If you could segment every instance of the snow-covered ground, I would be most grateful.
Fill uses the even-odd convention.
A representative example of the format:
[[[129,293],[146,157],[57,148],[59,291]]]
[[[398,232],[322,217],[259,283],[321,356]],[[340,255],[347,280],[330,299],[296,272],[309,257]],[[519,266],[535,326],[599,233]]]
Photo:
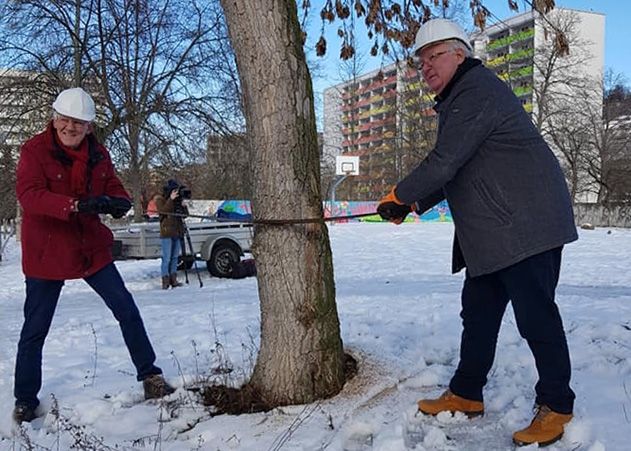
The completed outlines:
[[[13,374],[16,345],[21,325],[24,288],[18,245],[11,242],[0,266],[0,450],[77,448],[81,449],[242,450],[499,450],[512,449],[511,433],[530,422],[536,373],[530,352],[517,332],[512,310],[505,315],[497,356],[485,392],[486,416],[476,419],[415,416],[417,398],[441,394],[457,362],[460,332],[459,295],[463,276],[449,274],[452,224],[424,223],[397,226],[389,224],[340,224],[330,227],[334,258],[338,308],[345,347],[359,359],[359,374],[334,398],[309,405],[285,407],[266,413],[212,417],[183,386],[207,376],[212,367],[231,364],[235,371],[225,378],[235,381],[252,369],[258,341],[259,316],[256,279],[222,280],[210,277],[199,267],[204,284],[200,289],[195,273],[189,273],[190,285],[167,291],[160,290],[158,260],[116,263],[139,306],[165,376],[180,389],[165,402],[144,402],[116,322],[99,298],[82,280],[66,283],[44,351],[44,384],[40,397],[48,415],[19,429],[11,422]],[[575,415],[563,439],[548,450],[631,450],[631,230],[598,229],[580,232],[580,240],[566,247],[557,298],[564,318],[573,362],[573,387],[577,395]],[[56,421],[50,407],[57,403],[62,421]]]

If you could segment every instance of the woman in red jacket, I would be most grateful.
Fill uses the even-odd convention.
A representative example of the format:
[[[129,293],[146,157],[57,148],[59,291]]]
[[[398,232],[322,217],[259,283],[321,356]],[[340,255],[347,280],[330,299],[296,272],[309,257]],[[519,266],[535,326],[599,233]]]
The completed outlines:
[[[53,104],[53,118],[45,131],[32,138],[22,146],[17,171],[17,196],[23,211],[21,243],[22,247],[22,265],[26,281],[25,318],[19,341],[16,361],[14,393],[16,400],[13,416],[16,422],[31,421],[37,416],[36,409],[39,404],[37,394],[41,387],[41,372],[42,350],[64,282],[68,279],[83,278],[103,299],[118,321],[126,344],[137,371],[137,379],[143,382],[146,399],[160,397],[175,391],[163,378],[161,369],[154,365],[156,357],[147,335],[139,312],[132,297],[113,263],[111,250],[113,239],[111,231],[100,221],[99,214],[110,214],[115,217],[122,217],[131,207],[128,194],[115,174],[108,152],[91,134],[96,109],[92,99],[82,88],[72,88],[61,92]]]

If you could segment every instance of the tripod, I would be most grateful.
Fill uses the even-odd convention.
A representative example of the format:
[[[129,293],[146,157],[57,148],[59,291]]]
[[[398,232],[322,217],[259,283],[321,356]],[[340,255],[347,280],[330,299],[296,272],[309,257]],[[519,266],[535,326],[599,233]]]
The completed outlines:
[[[188,227],[187,227],[185,222],[182,218],[181,222],[183,230],[183,236],[179,239],[181,240],[182,254],[183,265],[185,276],[185,281],[188,285],[189,281],[188,278],[186,245],[188,242],[188,245],[195,270],[196,271],[200,287],[203,287],[203,283],[197,266],[197,262]]]

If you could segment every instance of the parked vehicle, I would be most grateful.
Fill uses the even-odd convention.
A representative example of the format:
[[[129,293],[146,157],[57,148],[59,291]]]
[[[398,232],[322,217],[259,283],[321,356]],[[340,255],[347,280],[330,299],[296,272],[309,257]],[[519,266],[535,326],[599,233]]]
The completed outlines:
[[[182,263],[188,270],[192,267],[194,259],[199,259],[205,261],[209,273],[216,277],[229,277],[233,264],[240,261],[241,256],[250,251],[253,229],[250,223],[211,221],[186,223],[193,251],[192,254],[188,241],[185,236],[186,253]],[[114,235],[114,258],[119,259],[147,259],[160,258],[161,252],[159,229],[159,222],[144,222],[111,228]]]

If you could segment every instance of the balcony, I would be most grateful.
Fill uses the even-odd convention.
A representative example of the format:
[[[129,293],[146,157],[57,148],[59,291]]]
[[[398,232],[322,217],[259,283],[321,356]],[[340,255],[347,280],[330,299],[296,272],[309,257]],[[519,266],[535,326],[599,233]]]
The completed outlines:
[[[524,48],[508,55],[508,61],[511,62],[520,61],[520,60],[532,58],[534,55],[534,48]]]
[[[518,86],[513,88],[513,91],[516,96],[519,97],[531,94],[533,89],[532,85],[527,85],[525,86]]]
[[[362,88],[360,88],[359,93],[363,93],[371,91],[388,85],[396,82],[396,78],[397,78],[396,74],[391,76],[373,81],[368,85]]]
[[[393,139],[396,135],[395,131],[391,130],[387,130],[383,132],[374,132],[370,134],[366,134],[355,139],[349,138],[345,139],[341,145],[346,147],[371,144],[368,148],[383,147],[390,147],[383,143],[383,141]]]
[[[503,55],[487,60],[487,66],[495,68],[500,67],[504,64],[511,62],[519,61],[525,59],[533,57],[534,53],[534,48],[527,48],[516,51],[516,52]]]
[[[392,110],[392,106],[390,105],[386,105],[376,108],[370,109],[359,114],[358,117],[361,119],[367,118],[372,116],[376,116],[381,114],[386,113]]]
[[[528,66],[509,72],[505,71],[498,74],[498,77],[504,81],[515,80],[525,77],[531,77],[533,73],[533,66]]]
[[[529,29],[520,31],[520,32],[510,35],[494,40],[492,40],[487,44],[486,49],[488,51],[493,51],[512,44],[513,43],[521,41],[532,38],[534,35],[534,27]]]

